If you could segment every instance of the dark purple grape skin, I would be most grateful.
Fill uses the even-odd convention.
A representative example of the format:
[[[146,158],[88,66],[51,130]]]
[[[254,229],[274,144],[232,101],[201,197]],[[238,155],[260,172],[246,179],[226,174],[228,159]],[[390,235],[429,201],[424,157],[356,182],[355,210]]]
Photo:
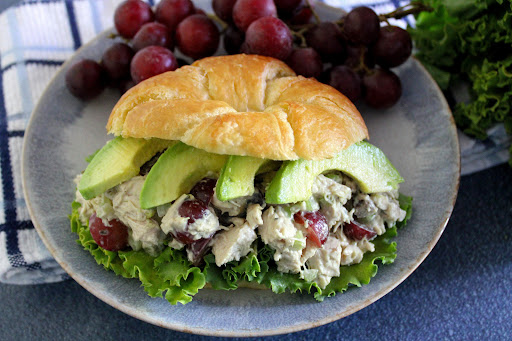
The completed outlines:
[[[212,0],[212,7],[215,14],[222,20],[227,23],[233,23],[233,8],[237,0]]]
[[[223,44],[225,49],[228,54],[238,54],[245,39],[245,33],[232,26],[228,26],[224,33],[223,40]]]
[[[292,25],[304,25],[310,23],[311,20],[313,16],[313,10],[306,3],[305,5],[304,0],[295,10],[287,21],[288,22]]]
[[[344,17],[343,24],[344,36],[354,44],[360,44],[369,45],[376,41],[379,35],[380,27],[380,20],[376,13],[369,7],[362,6],[353,9]]]
[[[148,46],[137,52],[131,62],[130,69],[131,76],[135,83],[138,83],[146,79],[168,71],[174,71],[178,66],[177,60],[172,52],[164,47],[156,46]]]
[[[155,16],[157,21],[167,26],[170,32],[174,32],[178,24],[187,17],[195,13],[195,8],[193,2],[190,0],[162,0],[156,5]]]
[[[345,45],[341,31],[336,23],[330,22],[322,22],[312,29],[306,34],[306,40],[307,44],[318,52],[324,62],[341,62],[345,57]]]
[[[318,53],[312,48],[300,48],[292,51],[286,62],[295,72],[297,74],[306,77],[313,77],[318,79],[322,73],[323,69],[323,64],[321,59]]]
[[[346,58],[343,64],[348,66],[353,69],[359,69],[363,65],[370,69],[375,66],[375,58],[371,50],[367,46],[363,45],[357,45],[347,44],[346,49]]]
[[[171,50],[175,49],[174,48],[174,44],[173,37],[166,26],[157,22],[145,23],[136,34],[132,40],[132,45],[134,50],[138,51],[145,47],[150,46],[160,46],[165,47]]]
[[[339,65],[331,69],[329,76],[328,84],[336,89],[343,94],[353,102],[357,101],[361,97],[362,91],[362,84],[360,76],[354,71],[349,67],[345,65]]]
[[[126,78],[130,76],[130,64],[135,52],[130,46],[124,43],[115,43],[106,50],[105,51],[102,56],[101,63],[105,70],[111,83],[114,83],[123,78]]]
[[[277,59],[284,60],[289,57],[293,49],[293,38],[291,32],[286,24],[278,18],[272,17],[263,17],[251,23],[246,32],[245,43],[250,53],[272,57]]]
[[[118,81],[118,83],[117,87],[119,90],[121,95],[122,95],[134,86],[136,85],[134,81],[130,78],[126,78],[128,79],[122,79]]]
[[[274,0],[275,5],[277,9],[280,18],[281,17],[291,17],[299,6],[301,5],[302,1],[303,0]]]
[[[364,100],[370,106],[377,109],[385,109],[390,107],[397,103],[401,96],[402,90],[401,82],[398,76],[390,70],[382,69],[376,69],[363,77]]]
[[[410,34],[405,30],[399,27],[388,25],[390,26],[385,26],[380,29],[380,33],[378,39],[373,47],[373,51],[375,55],[377,64],[386,68],[390,68],[398,66],[405,62],[410,56],[412,52],[412,40]]]
[[[150,6],[142,0],[128,0],[121,3],[116,9],[114,15],[114,24],[118,33],[122,36],[129,39],[133,37],[140,28],[146,23],[154,20],[154,14]]]
[[[208,205],[210,202],[214,194],[214,189],[218,180],[211,178],[205,178],[200,181],[194,185],[190,192],[196,199]]]
[[[214,22],[206,16],[197,14],[185,18],[177,27],[176,32],[176,43],[180,51],[185,55],[195,59],[200,59],[214,54],[218,49],[220,38],[220,33]]]
[[[106,86],[107,80],[105,69],[100,64],[93,60],[85,59],[74,64],[66,71],[65,78],[65,82],[68,89],[74,96],[83,100],[90,100],[102,93]]]

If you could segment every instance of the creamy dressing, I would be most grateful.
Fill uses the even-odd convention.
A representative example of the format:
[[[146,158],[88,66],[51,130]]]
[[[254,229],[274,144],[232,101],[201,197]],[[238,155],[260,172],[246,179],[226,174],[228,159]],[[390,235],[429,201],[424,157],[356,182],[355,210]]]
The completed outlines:
[[[295,273],[309,281],[315,281],[321,288],[325,288],[332,278],[340,275],[340,266],[360,263],[365,252],[373,252],[375,247],[370,239],[354,240],[346,237],[343,232],[343,225],[356,220],[380,235],[388,228],[405,218],[406,212],[401,209],[398,200],[398,191],[370,194],[362,193],[355,181],[338,172],[327,175],[319,175],[313,183],[312,196],[306,201],[293,204],[273,205],[251,203],[251,196],[223,202],[213,196],[211,204],[201,217],[190,224],[188,217],[182,217],[179,213],[179,208],[185,201],[195,199],[191,194],[184,194],[171,204],[164,205],[152,210],[144,210],[140,208],[139,197],[144,180],[143,176],[137,176],[90,200],[85,200],[77,190],[75,200],[82,205],[79,209],[80,221],[85,225],[93,212],[105,222],[118,219],[129,227],[129,244],[134,250],[143,249],[154,256],[162,249],[164,240],[168,240],[168,246],[177,249],[186,249],[191,262],[193,258],[186,245],[173,237],[183,232],[193,240],[211,239],[207,244],[214,256],[216,265],[220,267],[231,261],[237,261],[254,251],[254,246],[258,237],[275,251],[273,258],[279,271],[286,273]],[[329,232],[326,242],[320,247],[308,239],[309,227],[294,221],[294,214],[301,211],[306,212],[320,211],[326,219]],[[222,221],[229,227],[219,223],[219,214],[224,217]],[[76,184],[81,179],[79,175],[75,180]]]

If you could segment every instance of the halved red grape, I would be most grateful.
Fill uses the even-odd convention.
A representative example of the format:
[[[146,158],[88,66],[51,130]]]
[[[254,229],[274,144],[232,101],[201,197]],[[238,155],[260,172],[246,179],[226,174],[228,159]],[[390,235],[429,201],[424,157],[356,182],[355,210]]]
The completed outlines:
[[[190,192],[196,199],[208,205],[210,202],[214,194],[214,189],[218,180],[211,178],[205,178],[200,181],[194,185]]]
[[[294,214],[294,221],[299,224],[304,225],[307,229],[308,233],[307,235],[307,239],[315,244],[316,246],[321,247],[327,240],[329,232],[326,218],[320,211],[308,212],[301,211]]]
[[[343,23],[343,28],[345,37],[352,42],[358,44],[363,44],[367,45],[376,41],[379,35],[380,25],[380,20],[376,13],[371,8],[364,6],[363,6],[352,9],[345,17]]]
[[[248,50],[253,54],[268,56],[279,59],[284,60],[291,54],[293,47],[293,38],[291,32],[286,24],[278,18],[272,17],[263,17],[251,23],[246,32],[245,41]]]
[[[228,54],[238,54],[245,39],[245,33],[232,26],[228,26],[224,33],[223,40],[224,48]]]
[[[101,64],[105,69],[110,80],[113,81],[117,81],[123,78],[126,78],[130,76],[130,64],[133,57],[135,53],[131,47],[127,44],[118,42],[109,47],[103,54]]]
[[[173,32],[181,21],[190,15],[195,14],[195,9],[194,5],[191,0],[161,0],[156,7],[156,20],[162,23],[167,26],[170,31]]]
[[[148,46],[137,52],[132,60],[130,68],[131,76],[135,83],[138,83],[146,79],[165,72],[175,70],[178,66],[177,60],[171,51],[161,46]]]
[[[198,59],[213,55],[216,51],[219,45],[220,37],[220,33],[214,22],[206,16],[197,14],[185,18],[177,27],[176,32],[176,42],[178,47],[182,53],[194,59]]]
[[[214,12],[219,18],[227,23],[231,23],[233,22],[233,18],[232,14],[233,12],[233,8],[237,0],[212,0],[212,7]]]
[[[260,18],[270,16],[277,17],[277,10],[273,0],[237,0],[233,8],[233,12],[232,13],[234,22],[237,27],[244,32],[247,30],[251,23]]]
[[[116,9],[114,15],[114,24],[119,34],[126,38],[132,38],[141,27],[146,23],[154,20],[154,15],[150,5],[140,0],[128,0],[121,3]]]
[[[412,42],[410,34],[405,30],[399,27],[389,25],[381,28],[379,37],[373,48],[377,63],[384,67],[391,68],[402,64],[408,59],[412,51]]]
[[[95,242],[102,248],[109,251],[117,251],[125,249],[128,245],[128,227],[116,219],[111,220],[106,224],[93,213],[89,219],[89,227],[91,235]]]
[[[340,29],[334,22],[322,22],[306,33],[306,40],[309,46],[316,50],[324,61],[341,62],[345,56],[345,43]]]
[[[208,205],[203,202],[199,200],[194,199],[192,200],[188,200],[183,202],[181,206],[178,208],[178,212],[181,217],[189,217],[188,224],[192,224],[197,220],[202,218],[208,210]]]
[[[174,48],[174,44],[173,37],[166,26],[160,23],[156,22],[152,22],[143,25],[140,29],[135,35],[132,41],[132,45],[135,51],[138,51],[145,47],[150,46],[160,46],[165,47],[171,50],[175,49]]]
[[[343,231],[346,237],[355,240],[361,240],[365,238],[369,240],[376,236],[378,234],[364,225],[355,221],[352,221],[352,222],[344,224],[343,229]]]
[[[363,81],[364,99],[366,103],[375,108],[380,109],[388,108],[394,105],[400,99],[402,92],[402,86],[399,77],[390,70],[382,69],[376,69],[363,77]]]
[[[209,243],[215,234],[212,234],[211,236],[207,238],[203,238],[196,240],[191,243],[187,245],[187,249],[192,255],[192,262],[195,266],[200,264],[203,257],[206,253],[207,252]]]
[[[318,53],[312,48],[301,48],[293,50],[293,51],[286,61],[287,64],[299,75],[306,77],[312,77],[319,78],[323,70],[323,64],[321,59]]]
[[[362,84],[360,76],[354,71],[346,65],[338,65],[331,69],[329,76],[328,84],[335,88],[347,97],[353,102],[357,100],[361,97],[362,89]]]
[[[99,95],[106,87],[106,74],[104,69],[98,62],[88,59],[84,59],[74,64],[66,71],[65,78],[65,82],[68,89],[73,95],[83,100],[89,100]]]

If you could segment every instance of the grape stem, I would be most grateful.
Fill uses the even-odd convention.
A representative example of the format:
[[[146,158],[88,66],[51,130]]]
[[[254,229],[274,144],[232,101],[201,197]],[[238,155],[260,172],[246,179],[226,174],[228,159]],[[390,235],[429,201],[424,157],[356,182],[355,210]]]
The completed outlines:
[[[418,1],[411,1],[409,4],[402,6],[391,12],[384,14],[380,14],[379,17],[380,21],[388,22],[388,19],[392,18],[396,19],[400,19],[404,17],[412,14],[414,15],[424,11],[428,12],[432,12],[433,8]]]
[[[318,25],[321,21],[321,20],[319,16],[316,12],[313,6],[311,5],[310,0],[306,0],[307,7],[308,6],[311,10],[312,14],[315,19],[315,21]]]

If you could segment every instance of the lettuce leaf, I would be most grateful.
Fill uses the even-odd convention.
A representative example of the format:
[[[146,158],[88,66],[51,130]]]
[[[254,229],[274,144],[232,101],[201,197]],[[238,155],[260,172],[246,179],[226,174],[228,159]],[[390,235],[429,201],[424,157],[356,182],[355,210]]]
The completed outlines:
[[[454,109],[454,118],[459,128],[469,135],[484,140],[487,136],[486,131],[496,123],[503,123],[508,134],[512,134],[512,112],[511,108],[512,90],[512,22],[512,0],[420,0],[432,7],[434,11],[420,13],[417,17],[416,28],[408,28],[418,51],[417,56],[437,82],[440,87],[445,90],[458,81],[469,82],[471,91],[469,103],[459,103]],[[512,157],[509,161],[512,166]]]
[[[191,301],[194,295],[208,282],[215,290],[235,290],[242,281],[261,284],[269,288],[275,293],[295,292],[312,294],[319,301],[346,290],[351,286],[359,286],[369,283],[371,278],[375,276],[378,268],[377,263],[388,264],[392,263],[396,256],[396,243],[390,240],[397,234],[397,226],[403,226],[411,216],[412,198],[400,194],[399,200],[400,205],[407,213],[405,220],[374,240],[375,251],[364,255],[361,263],[349,266],[341,266],[341,276],[333,279],[325,289],[321,289],[317,283],[305,281],[296,274],[279,273],[273,260],[274,250],[260,242],[253,246],[254,251],[239,261],[233,261],[221,267],[216,266],[214,256],[210,253],[204,257],[205,264],[203,268],[194,266],[188,261],[185,252],[166,247],[156,258],[142,251],[126,251],[112,252],[99,248],[92,238],[88,227],[81,224],[78,212],[79,202],[72,202],[71,231],[79,234],[77,242],[92,254],[98,264],[126,278],[137,278],[150,297],[164,297],[173,305],[178,303],[185,304]]]

